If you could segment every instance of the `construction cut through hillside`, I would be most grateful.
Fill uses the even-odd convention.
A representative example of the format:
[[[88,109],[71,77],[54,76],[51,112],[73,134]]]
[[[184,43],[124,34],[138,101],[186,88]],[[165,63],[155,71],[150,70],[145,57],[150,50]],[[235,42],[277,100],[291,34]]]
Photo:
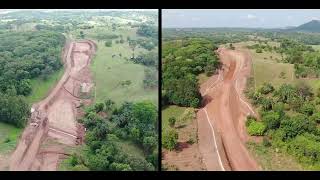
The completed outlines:
[[[62,57],[65,68],[64,74],[57,84],[50,92],[46,98],[39,102],[32,105],[31,113],[31,117],[25,129],[20,138],[16,148],[11,157],[9,170],[16,170],[20,171],[37,170],[52,171],[57,170],[59,164],[69,153],[67,149],[73,148],[83,143],[85,129],[81,124],[77,123],[77,119],[81,117],[84,112],[80,109],[81,105],[89,105],[93,100],[89,98],[80,98],[84,95],[89,97],[89,90],[93,85],[92,78],[89,67],[91,61],[96,51],[96,45],[93,41],[87,40],[73,42],[67,42],[63,51]]]
[[[230,170],[237,171],[258,170],[262,169],[257,163],[248,150],[245,145],[249,138],[249,136],[246,131],[245,122],[248,115],[256,116],[257,114],[248,102],[243,94],[246,84],[247,79],[250,75],[251,69],[251,60],[249,52],[244,51],[232,50],[224,48],[219,48],[217,51],[220,61],[222,65],[217,74],[212,76],[204,83],[200,87],[200,91],[203,97],[203,107],[197,112],[198,127],[199,147],[206,169],[210,171],[225,171]]]

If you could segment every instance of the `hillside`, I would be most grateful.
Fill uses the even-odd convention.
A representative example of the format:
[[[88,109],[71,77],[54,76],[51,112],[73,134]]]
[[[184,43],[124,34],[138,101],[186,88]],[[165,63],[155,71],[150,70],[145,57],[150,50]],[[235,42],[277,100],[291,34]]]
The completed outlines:
[[[313,32],[320,32],[320,21],[318,20],[313,20],[309,22],[308,22],[297,27],[292,30],[298,31]]]

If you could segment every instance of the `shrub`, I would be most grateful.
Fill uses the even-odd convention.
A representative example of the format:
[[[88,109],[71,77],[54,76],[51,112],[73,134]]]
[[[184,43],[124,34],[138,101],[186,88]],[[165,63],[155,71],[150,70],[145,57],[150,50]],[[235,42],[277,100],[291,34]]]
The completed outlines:
[[[69,160],[71,166],[77,166],[75,165],[79,164],[78,159],[76,155],[77,154],[72,154]]]
[[[102,111],[103,111],[104,107],[104,103],[103,103],[99,102],[101,103],[96,103],[94,106],[95,112],[98,113]]]
[[[89,168],[84,165],[80,164],[78,165],[77,165],[71,168],[72,171],[89,171]]]
[[[293,139],[292,143],[291,141],[288,147],[289,151],[298,158],[300,162],[308,163],[309,164],[313,164],[320,161],[320,142],[317,141],[315,137],[309,134],[303,134],[305,135],[300,135]]]
[[[262,49],[258,48],[257,50],[256,48],[256,53],[262,53]]]
[[[317,112],[313,114],[310,118],[311,120],[317,123],[320,123],[320,112]]]
[[[175,149],[176,145],[177,145],[178,135],[178,134],[175,129],[170,129],[164,132],[163,133],[162,143],[163,147],[171,151],[171,150]]]
[[[267,137],[263,137],[263,143],[262,141],[263,146],[268,147],[272,146],[271,145],[271,143]]]
[[[277,113],[273,111],[269,111],[271,112],[266,112],[266,114],[264,115],[262,119],[265,126],[266,130],[277,129],[280,125],[280,115]]]
[[[298,135],[302,134],[306,132],[311,133],[315,133],[316,131],[316,123],[308,118],[307,116],[300,114],[297,115],[292,117],[287,117],[282,120],[281,123],[280,127],[284,130],[285,136],[288,140],[288,138],[292,138]]]
[[[274,87],[269,83],[264,83],[260,89],[259,90],[260,93],[264,94],[268,94],[274,91]]]
[[[266,128],[264,124],[262,122],[252,121],[248,127],[247,129],[249,134],[249,135],[254,136],[262,136],[264,133]]]
[[[11,140],[8,136],[4,141],[4,143],[8,143],[12,141]]]
[[[302,107],[301,107],[299,111],[304,114],[310,116],[314,113],[315,109],[314,105],[313,105],[310,103],[304,103]]]
[[[319,105],[320,103],[320,98],[318,97],[316,97],[314,102],[315,102],[316,105]]]
[[[262,98],[261,102],[262,108],[264,111],[267,111],[272,109],[273,103],[273,102],[271,98]]]
[[[285,109],[285,104],[281,102],[277,102],[279,103],[275,103],[273,106],[273,111],[277,112],[280,116],[281,117],[285,115],[285,111],[284,113]]]
[[[249,115],[247,118],[247,119],[245,123],[246,127],[247,127],[254,121],[256,121],[256,118],[253,116]]]
[[[173,127],[174,127],[176,120],[176,118],[174,117],[170,117],[168,121],[170,126]]]
[[[279,78],[285,79],[285,77],[286,73],[282,71],[279,76]]]
[[[105,44],[106,47],[111,47],[112,45],[112,41],[110,40],[108,41],[106,41]]]

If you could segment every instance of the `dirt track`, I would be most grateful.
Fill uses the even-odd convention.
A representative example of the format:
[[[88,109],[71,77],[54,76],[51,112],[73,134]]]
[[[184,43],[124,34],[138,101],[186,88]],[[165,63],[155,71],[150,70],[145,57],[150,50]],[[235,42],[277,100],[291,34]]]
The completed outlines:
[[[47,97],[43,100],[33,105],[34,112],[31,115],[29,124],[25,129],[15,150],[10,159],[10,170],[57,170],[57,167],[61,159],[67,155],[65,149],[82,143],[84,132],[84,128],[76,122],[76,118],[80,115],[81,111],[78,108],[80,103],[89,104],[91,100],[90,99],[82,100],[79,96],[83,93],[87,93],[80,90],[81,86],[92,87],[91,75],[88,66],[96,49],[96,45],[91,41],[81,41],[75,42],[67,43],[64,50],[63,58],[65,66],[65,72],[61,79]]]
[[[200,109],[198,113],[199,132],[199,138],[200,148],[203,158],[208,170],[259,170],[260,168],[256,162],[251,156],[246,148],[245,143],[249,138],[245,129],[245,122],[246,116],[250,114],[254,115],[256,114],[246,100],[242,92],[245,87],[247,78],[250,74],[251,66],[251,60],[246,52],[231,50],[220,48],[218,51],[220,58],[220,60],[223,65],[218,75],[211,77],[208,81],[201,85],[200,91],[204,99],[204,108]]]

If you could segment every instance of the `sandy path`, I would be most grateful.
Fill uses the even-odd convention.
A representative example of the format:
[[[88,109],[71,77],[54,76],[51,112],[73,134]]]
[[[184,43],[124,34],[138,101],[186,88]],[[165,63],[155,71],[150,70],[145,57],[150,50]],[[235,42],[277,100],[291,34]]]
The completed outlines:
[[[205,99],[205,106],[203,110],[207,109],[208,119],[216,126],[212,127],[218,132],[214,133],[217,137],[221,137],[222,142],[212,141],[211,145],[212,147],[216,143],[219,151],[215,152],[215,156],[220,156],[223,162],[229,162],[227,163],[223,163],[224,168],[228,167],[232,170],[259,170],[260,168],[253,158],[251,156],[245,146],[245,142],[249,138],[245,130],[245,119],[248,114],[254,114],[254,112],[241,92],[245,89],[246,79],[250,73],[250,65],[251,61],[247,53],[238,51],[234,51],[221,48],[218,51],[223,67],[219,74],[221,80],[217,81],[209,90],[203,90],[201,91]],[[208,137],[200,134],[208,134],[208,130],[204,130],[204,132],[199,131],[199,137],[203,136],[205,139],[201,141],[207,141]],[[211,159],[212,163],[218,163],[220,162],[212,158]],[[206,122],[204,121],[197,120],[201,123]],[[226,154],[226,158],[220,155]]]
[[[10,164],[10,170],[56,170],[59,163],[62,157],[66,155],[60,152],[66,147],[75,146],[81,143],[84,136],[83,127],[75,121],[80,110],[76,108],[80,101],[78,92],[82,83],[91,83],[91,78],[89,68],[88,66],[91,60],[96,48],[95,44],[91,41],[82,41],[80,42],[76,42],[66,43],[63,56],[65,65],[65,71],[63,76],[47,97],[43,100],[33,105],[34,111],[31,116],[30,123],[25,129],[15,150],[11,157]],[[68,89],[71,89],[71,93],[64,87],[68,83]],[[77,77],[77,80],[69,77]],[[51,151],[46,151],[51,148]]]

